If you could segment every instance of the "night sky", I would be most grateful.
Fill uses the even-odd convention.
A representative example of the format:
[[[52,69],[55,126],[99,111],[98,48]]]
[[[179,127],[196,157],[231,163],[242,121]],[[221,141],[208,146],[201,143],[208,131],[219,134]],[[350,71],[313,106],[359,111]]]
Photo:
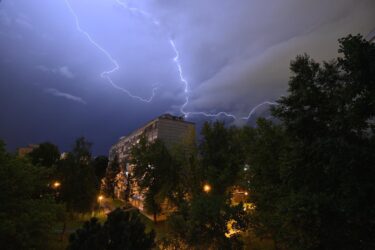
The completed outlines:
[[[12,0],[1,0],[0,6],[0,138],[6,142],[10,150],[32,143],[50,141],[58,145],[62,151],[68,150],[78,136],[84,136],[94,143],[94,154],[107,154],[109,148],[117,139],[157,116],[167,112],[182,116],[181,111],[215,113],[222,111],[241,117],[246,116],[256,105],[265,101],[274,101],[286,92],[289,73],[289,62],[298,54],[306,53],[319,61],[337,57],[337,39],[350,33],[366,35],[375,28],[375,0],[369,0],[148,0],[127,1],[123,0]],[[192,121],[213,120],[193,113],[187,117]],[[265,104],[252,116],[250,121],[269,107]],[[242,123],[221,115],[228,123]]]

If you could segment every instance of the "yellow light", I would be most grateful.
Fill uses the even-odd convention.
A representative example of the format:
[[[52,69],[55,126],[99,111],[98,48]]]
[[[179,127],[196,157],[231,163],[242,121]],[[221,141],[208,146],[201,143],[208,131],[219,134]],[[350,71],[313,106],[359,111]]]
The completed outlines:
[[[248,196],[248,192],[243,193],[246,195],[244,196]]]
[[[250,210],[254,210],[256,206],[252,203],[244,203],[243,206],[243,210],[246,211]]]
[[[99,203],[100,202],[104,199],[103,195],[99,195],[98,198]]]
[[[232,219],[227,222],[227,233],[225,233],[225,236],[228,238],[232,237],[233,235],[241,233],[241,230],[235,228],[235,224],[238,223],[234,220]]]
[[[53,183],[53,187],[56,188],[60,187],[61,185],[61,183],[57,181]]]
[[[205,184],[203,187],[203,191],[207,193],[211,191],[211,186],[209,184]]]

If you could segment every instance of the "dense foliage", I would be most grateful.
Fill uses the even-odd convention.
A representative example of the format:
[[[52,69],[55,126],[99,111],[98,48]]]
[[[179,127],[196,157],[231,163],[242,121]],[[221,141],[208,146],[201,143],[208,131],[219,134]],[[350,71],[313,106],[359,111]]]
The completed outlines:
[[[108,166],[108,157],[106,156],[99,156],[95,157],[92,164],[93,164],[93,166],[95,173],[96,176],[99,181],[103,179],[101,178],[104,178],[106,171],[106,170]]]
[[[115,196],[116,177],[117,175],[120,171],[120,164],[117,155],[116,155],[113,160],[109,163],[106,169],[104,177],[102,180],[101,187],[101,192],[105,194],[107,197],[111,197],[114,198]]]
[[[152,143],[147,143],[145,138],[142,138],[137,146],[132,149],[132,162],[134,166],[133,176],[137,181],[138,186],[145,192],[145,209],[154,215],[154,221],[156,221],[156,217],[161,211],[162,204],[168,196],[176,183],[176,169],[174,166],[173,160],[168,150],[162,141],[157,140]]]
[[[53,197],[46,194],[45,190],[49,183],[49,178],[50,170],[39,166],[37,167],[33,165],[26,159],[21,159],[5,152],[4,145],[0,140],[0,231],[0,245],[2,249],[48,249],[49,243],[49,234],[58,219],[63,211],[62,207],[56,204]]]
[[[153,231],[146,233],[144,224],[140,220],[138,212],[126,212],[120,209],[117,209],[108,214],[108,217],[104,225],[101,225],[96,218],[94,218],[84,223],[83,227],[70,236],[70,243],[67,249],[74,250],[134,250],[141,249],[146,250],[154,248],[154,241],[155,235]]]
[[[340,40],[339,52],[343,55],[336,60],[319,64],[306,56],[299,56],[291,64],[292,76],[289,83],[289,94],[278,101],[279,105],[272,112],[282,122],[279,126],[263,120],[258,122],[258,128],[248,131],[248,142],[250,171],[248,175],[249,185],[256,208],[252,221],[259,234],[271,236],[283,247],[290,249],[370,249],[375,247],[375,138],[374,134],[375,96],[375,45],[369,43],[358,36],[349,36]]]
[[[65,203],[68,211],[82,213],[91,211],[95,204],[99,189],[99,184],[92,165],[91,152],[91,144],[83,137],[77,139],[71,152],[69,152],[65,159],[62,159],[59,163],[58,170],[59,178],[61,182],[60,193],[60,200]]]
[[[48,142],[45,142],[40,144],[37,148],[32,150],[28,155],[30,157],[31,161],[34,165],[39,165],[45,167],[55,167],[58,162],[60,158],[60,154],[59,150],[57,146],[53,144]]]

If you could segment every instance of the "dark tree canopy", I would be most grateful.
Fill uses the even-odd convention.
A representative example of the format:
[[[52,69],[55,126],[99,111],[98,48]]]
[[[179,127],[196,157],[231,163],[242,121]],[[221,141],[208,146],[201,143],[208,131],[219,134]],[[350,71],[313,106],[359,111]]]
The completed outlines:
[[[99,185],[95,175],[91,160],[91,143],[87,142],[85,138],[77,139],[73,148],[72,152],[69,152],[66,158],[60,161],[58,168],[58,173],[61,184],[60,191],[61,189],[61,200],[66,204],[68,211],[82,213],[91,211],[95,203],[99,189]]]
[[[201,166],[202,174],[210,184],[212,187],[212,192],[225,193],[229,187],[235,184],[239,170],[244,166],[243,160],[241,146],[237,137],[239,130],[233,127],[226,128],[224,123],[218,121],[212,124],[205,123],[201,133],[203,138],[200,144]]]
[[[116,176],[120,171],[120,165],[119,160],[117,155],[115,155],[113,160],[109,163],[106,169],[104,178],[102,183],[101,190],[106,196],[114,198],[115,196]]]
[[[341,57],[330,62],[317,63],[306,55],[297,57],[291,64],[292,76],[289,83],[289,94],[278,101],[279,105],[273,109],[273,115],[281,121],[281,125],[275,125],[260,120],[256,129],[248,133],[251,144],[248,149],[248,161],[250,165],[249,184],[253,195],[251,197],[256,206],[253,221],[258,233],[264,235],[272,235],[277,242],[289,249],[371,249],[375,247],[375,138],[374,134],[375,104],[375,45],[366,41],[360,36],[349,36],[339,40]]]
[[[31,161],[34,165],[40,165],[45,167],[49,167],[56,166],[60,158],[60,152],[57,146],[53,144],[48,142],[46,142],[39,144],[39,147],[35,149],[30,153],[27,155],[30,157]]]
[[[136,250],[140,249],[145,250],[151,249],[155,246],[154,241],[155,236],[154,231],[149,232],[145,232],[145,225],[141,222],[138,212],[126,212],[120,209],[116,209],[109,214],[107,219],[103,226],[94,218],[84,224],[83,228],[79,229],[73,234],[70,237],[70,243],[67,249],[76,250],[89,250],[93,249],[108,250]]]
[[[243,167],[243,159],[238,136],[240,130],[233,128],[228,128],[221,122],[214,123],[206,123],[202,130],[202,139],[198,151],[191,151],[195,156],[183,150],[176,151],[173,156],[181,167],[179,173],[179,178],[182,182],[185,195],[184,201],[176,204],[178,209],[171,216],[168,223],[171,229],[169,239],[172,239],[172,245],[178,249],[241,249],[242,245],[237,234],[229,238],[224,235],[228,232],[227,223],[233,220],[237,229],[244,229],[246,225],[246,213],[243,209],[242,204],[232,204],[230,190],[237,181],[238,174]],[[204,192],[203,187],[206,183],[212,187],[209,192]]]
[[[161,205],[169,195],[178,180],[175,166],[172,157],[163,142],[159,140],[157,140],[151,143],[148,143],[145,138],[142,138],[138,146],[134,147],[131,152],[132,156],[132,162],[134,165],[134,178],[136,178],[138,184],[142,190],[145,190],[145,206],[146,210],[154,215],[154,220],[156,220],[156,215],[161,212]]]
[[[108,157],[106,156],[97,156],[93,161],[93,165],[95,172],[95,174],[99,181],[105,176],[106,170],[108,166]]]
[[[21,159],[7,153],[4,148],[4,144],[0,141],[0,216],[0,245],[2,249],[49,249],[49,233],[53,228],[63,211],[62,207],[56,204],[53,197],[44,194],[47,185],[49,181],[48,177],[50,173],[49,169],[44,168],[39,166],[37,167],[31,164],[25,158]]]
[[[69,241],[70,243],[68,247],[69,250],[102,250],[106,249],[107,241],[106,233],[104,232],[103,227],[100,223],[97,218],[94,217],[84,223],[83,226],[74,233],[70,235]]]

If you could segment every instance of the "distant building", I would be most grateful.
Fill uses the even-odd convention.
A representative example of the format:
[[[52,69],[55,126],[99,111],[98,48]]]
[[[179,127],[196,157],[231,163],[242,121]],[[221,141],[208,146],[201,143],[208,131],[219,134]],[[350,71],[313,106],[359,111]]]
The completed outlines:
[[[60,160],[64,160],[68,158],[69,154],[68,152],[64,152],[60,154]]]
[[[138,143],[143,136],[150,142],[159,139],[163,141],[167,148],[169,148],[176,144],[183,142],[184,139],[195,132],[195,124],[191,122],[185,121],[183,117],[178,117],[168,114],[164,114],[149,122],[128,135],[120,138],[118,142],[111,147],[109,154],[109,165],[117,157],[121,169],[116,178],[115,196],[120,199],[124,199],[126,190],[129,186],[131,191],[130,193],[129,200],[133,206],[137,207],[142,211],[144,210],[143,203],[144,198],[143,193],[139,190],[136,179],[128,184],[128,176],[132,174],[133,167],[129,163],[131,148]],[[163,211],[162,213],[158,219],[163,219]],[[168,209],[165,207],[164,211]]]
[[[17,153],[19,157],[23,157],[30,153],[35,149],[39,147],[39,145],[37,144],[30,144],[26,147],[24,147],[18,148]]]

